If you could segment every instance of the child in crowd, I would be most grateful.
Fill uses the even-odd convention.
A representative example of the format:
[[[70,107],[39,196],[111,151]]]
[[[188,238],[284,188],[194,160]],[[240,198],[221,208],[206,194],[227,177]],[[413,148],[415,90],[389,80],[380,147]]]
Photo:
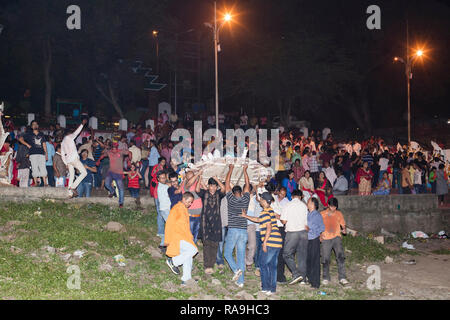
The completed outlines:
[[[61,154],[61,146],[59,143],[56,147],[56,152],[53,158],[54,177],[55,181],[55,187],[65,188],[66,177],[68,172],[66,164],[63,162]]]
[[[140,190],[139,179],[142,179],[142,177],[138,170],[136,163],[131,163],[130,167],[130,171],[126,172],[123,173],[128,176],[128,188],[132,197],[134,198],[137,206],[140,207],[141,204],[140,199],[140,194],[139,196]]]

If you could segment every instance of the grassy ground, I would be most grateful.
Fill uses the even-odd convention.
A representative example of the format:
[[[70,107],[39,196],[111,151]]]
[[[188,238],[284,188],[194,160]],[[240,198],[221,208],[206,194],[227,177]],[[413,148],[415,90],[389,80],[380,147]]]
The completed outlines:
[[[0,299],[7,299],[196,299],[236,299],[236,293],[243,290],[256,297],[260,287],[260,279],[252,273],[246,273],[246,284],[243,289],[237,288],[230,280],[232,274],[228,267],[221,271],[217,269],[213,275],[204,275],[201,254],[195,258],[193,274],[199,281],[197,286],[181,288],[179,278],[170,272],[163,257],[152,257],[150,248],[157,248],[160,240],[156,235],[156,213],[123,209],[111,209],[105,206],[95,205],[79,206],[47,201],[27,204],[0,202]],[[314,289],[296,286],[279,286],[275,299],[364,299],[373,293],[365,289],[365,283],[352,283],[352,289],[344,289],[332,281],[331,285],[321,289],[328,295],[322,296]],[[358,264],[367,261],[379,261],[394,253],[370,239],[346,236],[343,243],[348,252],[347,264],[349,271]],[[67,282],[71,274],[67,273],[67,268],[74,265],[80,267],[81,286],[79,290],[67,289]],[[125,226],[126,232],[108,232],[103,227],[110,221],[116,221]],[[120,253],[126,260],[126,266],[120,267],[112,258]],[[80,258],[72,256],[76,250],[84,250],[85,254]],[[331,268],[332,276],[337,274],[336,265],[333,261]],[[101,266],[110,265],[112,270],[103,271]],[[72,254],[71,259],[63,260],[66,254]]]

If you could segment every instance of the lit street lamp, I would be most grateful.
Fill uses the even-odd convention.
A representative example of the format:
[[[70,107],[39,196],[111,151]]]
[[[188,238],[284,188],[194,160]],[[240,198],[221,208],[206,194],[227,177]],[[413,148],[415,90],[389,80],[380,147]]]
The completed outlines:
[[[398,57],[394,57],[395,62],[399,61],[405,65],[405,74],[407,82],[407,94],[408,116],[408,143],[410,143],[411,139],[411,114],[410,91],[410,81],[412,78],[412,68],[417,59],[423,56],[423,51],[419,49],[420,50],[417,50],[415,54],[411,56],[408,53],[405,59]],[[407,52],[409,51],[407,48]]]
[[[156,44],[156,57],[157,61],[156,66],[156,73],[159,74],[159,45],[158,36],[159,32],[157,30],[153,30],[152,32],[152,36],[154,37]]]
[[[410,55],[409,50],[409,36],[408,19],[406,22],[406,34],[407,32],[406,39],[406,59],[399,57],[394,57],[395,62],[399,61],[405,65],[405,74],[407,82],[407,95],[408,117],[408,143],[412,142],[411,141],[411,115],[410,92],[410,81],[412,78],[412,68],[417,59],[423,57],[424,51],[421,49],[417,49],[413,55]]]
[[[232,17],[230,13],[226,13],[223,18],[223,20],[219,26],[217,24],[217,5],[215,0],[214,5],[214,26],[209,23],[205,23],[205,25],[213,30],[214,36],[214,43],[215,65],[215,107],[216,115],[215,115],[217,135],[218,137],[219,129],[219,109],[218,88],[218,52],[220,51],[219,36],[219,32],[225,23],[231,21]]]

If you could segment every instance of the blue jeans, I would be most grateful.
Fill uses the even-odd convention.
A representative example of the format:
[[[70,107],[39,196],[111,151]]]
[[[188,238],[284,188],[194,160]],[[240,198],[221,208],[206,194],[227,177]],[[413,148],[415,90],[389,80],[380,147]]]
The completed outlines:
[[[382,188],[382,189],[374,191],[373,194],[374,195],[389,195],[390,193],[390,189],[386,189]]]
[[[382,178],[384,173],[388,171],[384,170],[382,171],[380,170],[378,179],[378,183]]]
[[[260,231],[255,231],[256,235],[256,250],[254,258],[255,266],[255,268],[260,268],[260,257],[262,249],[262,243],[261,238]]]
[[[102,173],[102,165],[100,162],[100,164],[97,168],[97,172],[93,174],[94,176],[94,187],[99,188],[101,186],[102,176],[101,171]]]
[[[195,243],[197,243],[197,239],[200,227],[200,217],[191,217],[191,216],[189,217],[190,223],[190,229],[193,236],[194,242]]]
[[[91,197],[92,183],[88,182],[81,182],[77,188],[78,196],[80,198],[84,196],[87,198]]]
[[[219,244],[217,253],[216,262],[219,265],[224,265],[223,250],[225,237],[226,237],[227,228],[223,226],[222,231],[222,240]]]
[[[277,271],[278,257],[280,250],[280,248],[267,247],[267,253],[261,250],[260,259],[260,268],[262,287],[262,291],[270,291],[274,294],[276,292],[277,278]]]
[[[139,198],[140,189],[138,188],[129,188],[130,193],[133,198]]]
[[[165,222],[163,218],[160,213],[159,204],[159,203],[158,199],[155,199],[155,202],[157,214],[157,235],[161,237],[164,237],[165,229]]]
[[[113,180],[116,182],[117,187],[119,191],[119,205],[123,205],[124,201],[124,186],[122,176],[122,174],[120,174],[109,171],[107,174],[105,181],[105,186],[108,191],[112,194],[115,194],[114,189],[111,184]]]
[[[224,256],[234,274],[239,270],[243,271],[241,275],[237,281],[237,283],[242,284],[244,283],[245,263],[246,246],[248,238],[247,229],[232,228],[228,228],[228,232],[225,241]],[[233,256],[233,252],[236,247],[236,254],[237,262]]]
[[[423,185],[419,184],[414,184],[414,188],[416,192],[416,194],[420,194],[425,193],[424,190]]]
[[[393,178],[392,187],[400,189],[401,187],[401,177],[400,172],[401,172],[398,168],[394,168],[393,171]]]
[[[51,187],[55,187],[54,173],[54,169],[53,166],[46,166],[48,179],[48,183]]]
[[[346,178],[348,182],[348,185],[350,188],[351,184],[351,172],[350,170],[348,171],[344,171],[343,173],[345,178]]]
[[[159,215],[162,219],[162,227],[164,231],[165,229],[165,224],[169,215],[170,211],[171,210],[159,210]],[[162,246],[164,245],[165,235],[164,237],[165,232],[163,231],[162,233],[160,246]]]
[[[149,163],[148,159],[143,159],[142,161],[141,159],[142,166],[140,172],[143,179],[145,182],[144,174],[145,176],[145,172],[149,164]]]

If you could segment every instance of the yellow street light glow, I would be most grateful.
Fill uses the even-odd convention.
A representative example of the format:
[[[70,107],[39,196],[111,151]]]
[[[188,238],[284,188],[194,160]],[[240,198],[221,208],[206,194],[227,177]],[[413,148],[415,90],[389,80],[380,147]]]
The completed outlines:
[[[158,34],[158,31],[157,30],[153,30],[152,33],[155,38]]]
[[[423,50],[419,50],[421,49],[417,50],[416,55],[420,57],[421,56],[423,55]]]
[[[224,16],[224,19],[226,22],[231,21],[232,17],[230,13],[226,13]]]

